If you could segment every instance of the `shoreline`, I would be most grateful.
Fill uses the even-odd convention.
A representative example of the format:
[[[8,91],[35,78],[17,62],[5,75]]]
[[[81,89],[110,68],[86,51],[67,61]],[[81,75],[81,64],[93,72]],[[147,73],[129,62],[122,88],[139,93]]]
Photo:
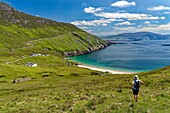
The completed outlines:
[[[83,68],[85,68],[98,71],[105,72],[110,72],[112,74],[134,74],[138,72],[129,72],[123,71],[113,70],[102,68],[91,66],[86,65],[82,64],[78,64],[77,66]]]

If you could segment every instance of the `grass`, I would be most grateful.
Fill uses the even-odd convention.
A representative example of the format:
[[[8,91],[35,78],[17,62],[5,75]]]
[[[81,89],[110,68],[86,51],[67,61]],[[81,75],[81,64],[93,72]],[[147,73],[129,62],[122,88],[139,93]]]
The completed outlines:
[[[61,56],[53,54],[48,51],[49,56],[29,57],[29,54],[25,54],[26,57],[16,62],[8,64],[4,64],[3,57],[1,58],[0,69],[1,74],[0,75],[0,105],[1,112],[6,113],[10,112],[11,113],[22,112],[20,113],[31,112],[71,112],[75,113],[96,112],[111,112],[128,113],[126,112],[143,113],[145,112],[150,113],[168,113],[170,110],[170,88],[169,90],[170,78],[169,74],[170,72],[170,67],[168,67],[154,71],[142,73],[139,73],[139,77],[145,84],[141,88],[139,102],[134,102],[132,93],[131,88],[131,82],[134,75],[112,75],[108,73],[99,72],[86,69],[79,68],[72,63],[67,66],[67,60],[64,60]],[[33,80],[17,83],[12,83],[13,80],[22,77],[29,77]],[[24,64],[28,62],[34,62],[38,63],[38,67],[28,67]],[[25,51],[23,50],[18,50],[18,53]],[[20,57],[16,55],[17,56],[11,59],[18,58]],[[41,52],[45,54],[45,50]],[[27,52],[29,53],[29,49]],[[49,76],[42,76],[47,75]]]
[[[1,9],[0,14],[2,15],[0,18],[0,51],[4,50],[8,51],[7,50],[11,51],[15,48],[22,48],[32,46],[37,46],[42,47],[48,49],[53,49],[60,52],[67,51],[74,51],[76,50],[80,52],[84,51],[83,52],[88,50],[88,48],[105,44],[106,46],[106,42],[97,37],[90,34],[82,30],[71,24],[67,23],[57,22],[52,20],[46,19],[40,17],[32,16],[16,10],[14,9],[8,5],[2,2],[0,2],[0,7],[1,5],[4,9]],[[30,42],[37,42],[32,45],[30,45]],[[5,8],[6,6],[8,9],[12,9],[10,11],[5,9]],[[55,45],[61,43],[66,46],[59,45]],[[77,48],[76,44],[78,44]]]
[[[74,29],[71,29],[70,26],[62,28],[64,26],[56,27],[46,26],[34,28],[25,28],[15,25],[7,25],[9,26],[0,25],[0,51],[11,51],[15,49],[13,48],[26,48],[36,46],[46,49],[55,50],[59,52],[70,51],[74,51],[76,50],[80,52],[87,51],[91,47],[95,47],[101,45],[106,45],[106,42],[102,40],[97,37],[87,33],[75,27]]]
[[[69,51],[88,51],[89,47],[92,47],[99,46],[99,44],[105,44],[105,42],[91,35],[87,35],[86,33],[80,32],[79,32],[77,36],[73,35],[73,33],[66,34],[56,37],[49,38],[42,40],[38,40],[31,42],[34,44],[38,46],[39,47],[43,48],[47,48],[51,50],[62,51],[62,52]],[[100,42],[98,43],[95,42]]]

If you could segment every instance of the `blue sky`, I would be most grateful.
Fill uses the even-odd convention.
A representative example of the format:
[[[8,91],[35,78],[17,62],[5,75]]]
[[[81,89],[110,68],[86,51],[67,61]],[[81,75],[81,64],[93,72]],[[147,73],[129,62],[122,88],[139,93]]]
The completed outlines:
[[[170,0],[149,0],[145,1],[141,0],[0,0],[5,2],[10,5],[21,11],[29,14],[46,18],[58,21],[63,22],[71,23],[86,31],[99,36],[117,34],[127,32],[149,31],[157,33],[166,34],[170,34]]]

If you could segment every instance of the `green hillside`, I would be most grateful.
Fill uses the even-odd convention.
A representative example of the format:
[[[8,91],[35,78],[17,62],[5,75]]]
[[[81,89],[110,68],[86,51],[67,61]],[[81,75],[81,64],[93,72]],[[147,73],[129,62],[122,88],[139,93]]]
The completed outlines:
[[[94,51],[104,48],[107,44],[106,42],[70,24],[62,23],[28,15],[18,11],[5,4],[0,1],[0,113],[110,113],[170,113],[170,67],[164,68],[149,72],[141,73],[138,74],[140,78],[144,83],[141,89],[139,100],[139,102],[134,102],[131,87],[132,79],[134,75],[113,75],[111,74],[77,67],[76,63],[72,62],[67,59],[64,59],[63,55],[67,56],[72,55],[77,55]],[[38,66],[32,67],[28,66],[31,62]]]
[[[102,40],[97,37],[90,34],[82,30],[71,24],[66,23],[56,22],[55,21],[42,18],[29,15],[28,15],[17,10],[13,8],[2,2],[0,2],[0,15],[1,13],[0,20],[0,49],[7,49],[12,50],[15,48],[19,48],[32,46],[36,46],[51,50],[52,49],[60,52],[67,51],[74,51],[76,50],[80,52],[86,52],[90,50],[90,48],[96,47],[100,47],[102,45],[106,46],[108,44]],[[35,42],[33,45],[29,43],[30,41]],[[37,40],[41,40],[42,41],[37,43],[36,39]],[[56,44],[62,44],[62,47],[59,45]]]
[[[79,68],[72,63],[66,64],[67,60],[65,60],[58,56],[52,55],[54,53],[49,53],[49,56],[42,56],[32,57],[26,56],[25,58],[15,61],[11,62],[7,64],[0,63],[0,105],[0,112],[5,113],[17,113],[40,112],[44,113],[49,112],[65,112],[78,113],[95,112],[99,113],[103,112],[106,113],[110,112],[117,113],[169,113],[170,109],[170,67],[168,67],[154,71],[146,73],[142,73],[138,74],[140,78],[145,84],[141,88],[140,94],[138,103],[134,101],[131,89],[131,84],[134,75],[113,75],[106,73],[96,71],[92,71],[87,69]],[[30,67],[24,66],[28,62],[36,62],[38,65],[38,67]],[[15,83],[13,82],[20,79],[20,82]],[[26,81],[21,81],[22,79],[26,79]]]

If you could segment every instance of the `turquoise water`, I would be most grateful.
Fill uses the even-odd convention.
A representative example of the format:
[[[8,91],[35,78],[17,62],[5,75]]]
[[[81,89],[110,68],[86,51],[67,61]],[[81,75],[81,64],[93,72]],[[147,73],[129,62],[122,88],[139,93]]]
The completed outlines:
[[[89,54],[78,56],[70,57],[70,59],[76,62],[77,62],[91,66],[113,70],[123,71],[130,72],[141,72],[153,70],[155,69],[164,67],[170,65],[170,46],[160,46],[163,44],[170,44],[170,40],[158,40],[150,41],[152,40],[148,41],[124,41],[122,42],[126,44],[115,44],[110,46],[105,49]],[[118,41],[121,42],[123,41]]]

